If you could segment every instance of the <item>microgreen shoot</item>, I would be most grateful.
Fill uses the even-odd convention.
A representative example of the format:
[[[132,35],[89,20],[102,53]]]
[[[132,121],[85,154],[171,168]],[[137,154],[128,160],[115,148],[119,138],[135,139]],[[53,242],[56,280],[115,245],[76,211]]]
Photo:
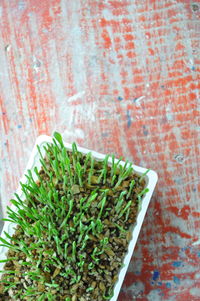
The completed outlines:
[[[132,164],[130,163],[128,168],[120,174],[119,175],[118,180],[115,186],[113,187],[116,189],[129,175],[130,177],[130,175],[133,171]]]
[[[106,200],[106,196],[102,198],[104,199],[101,200],[101,207],[98,217],[98,219],[100,219],[102,215],[104,207],[105,207]]]
[[[120,219],[124,214],[127,210],[128,210],[132,203],[132,201],[129,201],[123,210],[120,212],[119,217]]]
[[[91,178],[93,174],[94,170],[94,158],[93,157],[89,158],[91,159],[91,164],[90,169],[88,175],[88,183],[90,186],[91,182]]]
[[[127,195],[126,198],[126,199],[130,199],[129,198],[133,190],[133,188],[135,184],[135,180],[132,180],[130,184],[129,190]]]
[[[72,257],[75,262],[76,260],[76,243],[77,242],[73,241],[72,246]]]
[[[150,170],[151,169],[147,169],[141,176],[139,180],[140,184],[142,180],[143,180]]]
[[[127,193],[126,191],[122,191],[120,195],[118,200],[117,201],[117,205],[116,203],[115,209],[118,215],[118,213],[119,213],[124,202],[124,195],[128,194]]]
[[[53,135],[54,137],[59,143],[62,149],[64,146],[61,134],[57,132],[56,133],[55,131]]]
[[[138,200],[140,201],[143,195],[145,195],[148,191],[149,193],[149,189],[148,188],[144,188],[138,195]]]

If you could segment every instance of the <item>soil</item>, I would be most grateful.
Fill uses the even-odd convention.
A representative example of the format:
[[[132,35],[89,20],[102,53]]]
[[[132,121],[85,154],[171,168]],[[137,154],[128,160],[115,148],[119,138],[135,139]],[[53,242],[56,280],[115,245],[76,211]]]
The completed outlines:
[[[52,229],[58,229],[55,235],[60,239],[58,245],[55,239],[49,239],[49,228],[42,227],[39,235],[28,235],[19,224],[13,236],[12,245],[20,246],[20,241],[24,241],[26,245],[30,247],[31,258],[24,252],[22,244],[20,250],[16,251],[9,249],[7,258],[15,258],[5,264],[4,269],[17,271],[13,274],[3,274],[2,278],[17,285],[9,288],[7,292],[3,291],[9,284],[0,284],[0,300],[37,300],[98,301],[111,300],[113,288],[118,278],[118,274],[126,254],[131,235],[132,228],[135,223],[138,212],[138,194],[145,188],[145,179],[141,180],[134,172],[129,176],[116,188],[111,184],[111,167],[107,167],[106,179],[98,183],[98,178],[103,167],[103,162],[94,161],[94,168],[90,184],[88,184],[88,174],[91,168],[90,162],[82,178],[83,182],[82,187],[76,178],[73,183],[64,185],[62,178],[58,180],[48,158],[55,158],[49,149],[50,156],[45,157],[46,168],[53,173],[54,190],[57,194],[57,199],[59,203],[63,202],[65,213],[61,215],[61,209],[55,205],[53,210],[32,193],[28,193],[32,201],[26,199],[25,203],[28,208],[35,206],[40,217],[48,216],[52,224]],[[128,191],[132,180],[136,180],[134,187],[128,199],[124,194],[122,209],[131,201],[129,216],[116,213],[116,206],[122,191]],[[40,178],[37,182],[38,188],[42,184],[48,194],[50,179],[43,167],[39,172]],[[81,209],[80,200],[88,201],[92,193],[97,195],[84,210]],[[73,208],[66,224],[61,226],[69,211],[69,199],[73,200]],[[72,174],[76,174],[73,163],[72,153],[68,152]],[[26,220],[33,228],[38,221],[26,215]],[[106,201],[99,219],[101,200],[106,195]],[[84,165],[86,156],[78,153],[80,165]],[[31,275],[37,268],[40,272],[40,277]],[[93,225],[100,219],[98,232]],[[81,227],[87,234],[82,235]],[[55,196],[51,201],[56,204]],[[80,219],[77,224],[76,217]]]

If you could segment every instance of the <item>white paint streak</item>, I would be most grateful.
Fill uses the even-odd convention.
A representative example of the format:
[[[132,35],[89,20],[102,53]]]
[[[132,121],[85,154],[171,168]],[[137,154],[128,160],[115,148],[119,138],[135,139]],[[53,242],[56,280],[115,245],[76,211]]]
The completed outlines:
[[[67,102],[73,102],[74,100],[78,100],[77,99],[82,97],[85,93],[85,91],[80,91],[82,92],[79,92],[76,94],[72,96],[67,99]]]
[[[142,100],[146,97],[144,95],[139,97],[135,100],[136,105],[140,105],[141,104],[141,100]]]
[[[147,300],[150,301],[161,300],[160,297],[161,299],[160,293],[158,289],[155,289],[151,291],[147,296]]]
[[[129,288],[126,290],[130,292],[131,290],[131,293],[134,299],[133,300],[137,297],[138,298],[142,296],[144,291],[144,285],[141,281],[138,281],[134,282],[131,286],[127,287]]]
[[[168,121],[172,121],[173,119],[172,108],[171,104],[168,104],[166,108],[166,117]]]
[[[195,297],[197,297],[198,296],[199,298],[200,294],[200,288],[196,287],[194,287],[190,289],[190,294]]]
[[[75,128],[77,129],[69,130],[65,130],[63,134],[64,137],[66,137],[71,140],[72,139],[77,139],[79,138],[84,139],[85,135],[83,130],[79,128]]]
[[[199,245],[200,245],[200,239],[195,242],[191,244],[194,246]]]

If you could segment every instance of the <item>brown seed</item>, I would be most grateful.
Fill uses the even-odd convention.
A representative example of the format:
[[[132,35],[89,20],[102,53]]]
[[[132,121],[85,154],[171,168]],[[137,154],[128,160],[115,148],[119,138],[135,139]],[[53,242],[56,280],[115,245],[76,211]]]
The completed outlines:
[[[104,283],[102,282],[100,282],[99,286],[100,290],[104,292],[106,288],[105,287]]]
[[[113,278],[112,283],[115,283],[118,279],[118,275],[115,275]]]
[[[39,282],[38,285],[38,291],[41,292],[45,291],[45,287],[44,284]]]
[[[130,183],[129,181],[123,181],[122,186],[124,187],[128,187]]]
[[[94,184],[98,184],[98,177],[96,176],[92,176],[91,179],[91,183]]]
[[[76,292],[79,286],[79,283],[77,283],[73,285],[70,290],[72,291],[70,292]]]
[[[115,254],[111,249],[107,249],[106,247],[105,252],[109,257],[111,257],[115,256]]]
[[[72,186],[71,190],[73,194],[78,194],[80,192],[80,188],[79,185],[75,185],[77,184],[73,185]]]
[[[96,241],[97,241],[97,238],[91,234],[90,233],[89,237],[91,240]]]
[[[55,278],[60,272],[60,268],[57,267],[54,271],[52,278]]]
[[[72,301],[77,301],[77,294],[75,294],[74,296],[73,294]]]
[[[110,283],[112,282],[112,278],[108,275],[105,275],[106,280]]]
[[[130,241],[132,237],[132,234],[129,230],[126,235],[126,239],[128,243]]]
[[[93,281],[91,285],[94,289],[95,288],[97,283],[95,282],[97,281]]]

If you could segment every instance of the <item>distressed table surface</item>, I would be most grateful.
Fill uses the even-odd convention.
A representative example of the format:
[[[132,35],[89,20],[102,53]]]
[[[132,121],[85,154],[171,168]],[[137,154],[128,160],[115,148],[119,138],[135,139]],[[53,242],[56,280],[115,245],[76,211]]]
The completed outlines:
[[[185,0],[134,0],[130,1],[66,0],[0,0],[0,95],[1,117],[1,196],[3,209],[16,188],[37,136],[41,134],[51,134],[55,130],[62,132],[65,140],[69,142],[77,141],[79,145],[105,153],[109,152],[130,159],[136,164],[157,170],[159,176],[159,181],[144,223],[139,240],[120,294],[119,301],[145,300],[174,300],[179,301],[200,300],[200,164],[199,137],[200,121],[199,117],[200,61],[200,2]]]

